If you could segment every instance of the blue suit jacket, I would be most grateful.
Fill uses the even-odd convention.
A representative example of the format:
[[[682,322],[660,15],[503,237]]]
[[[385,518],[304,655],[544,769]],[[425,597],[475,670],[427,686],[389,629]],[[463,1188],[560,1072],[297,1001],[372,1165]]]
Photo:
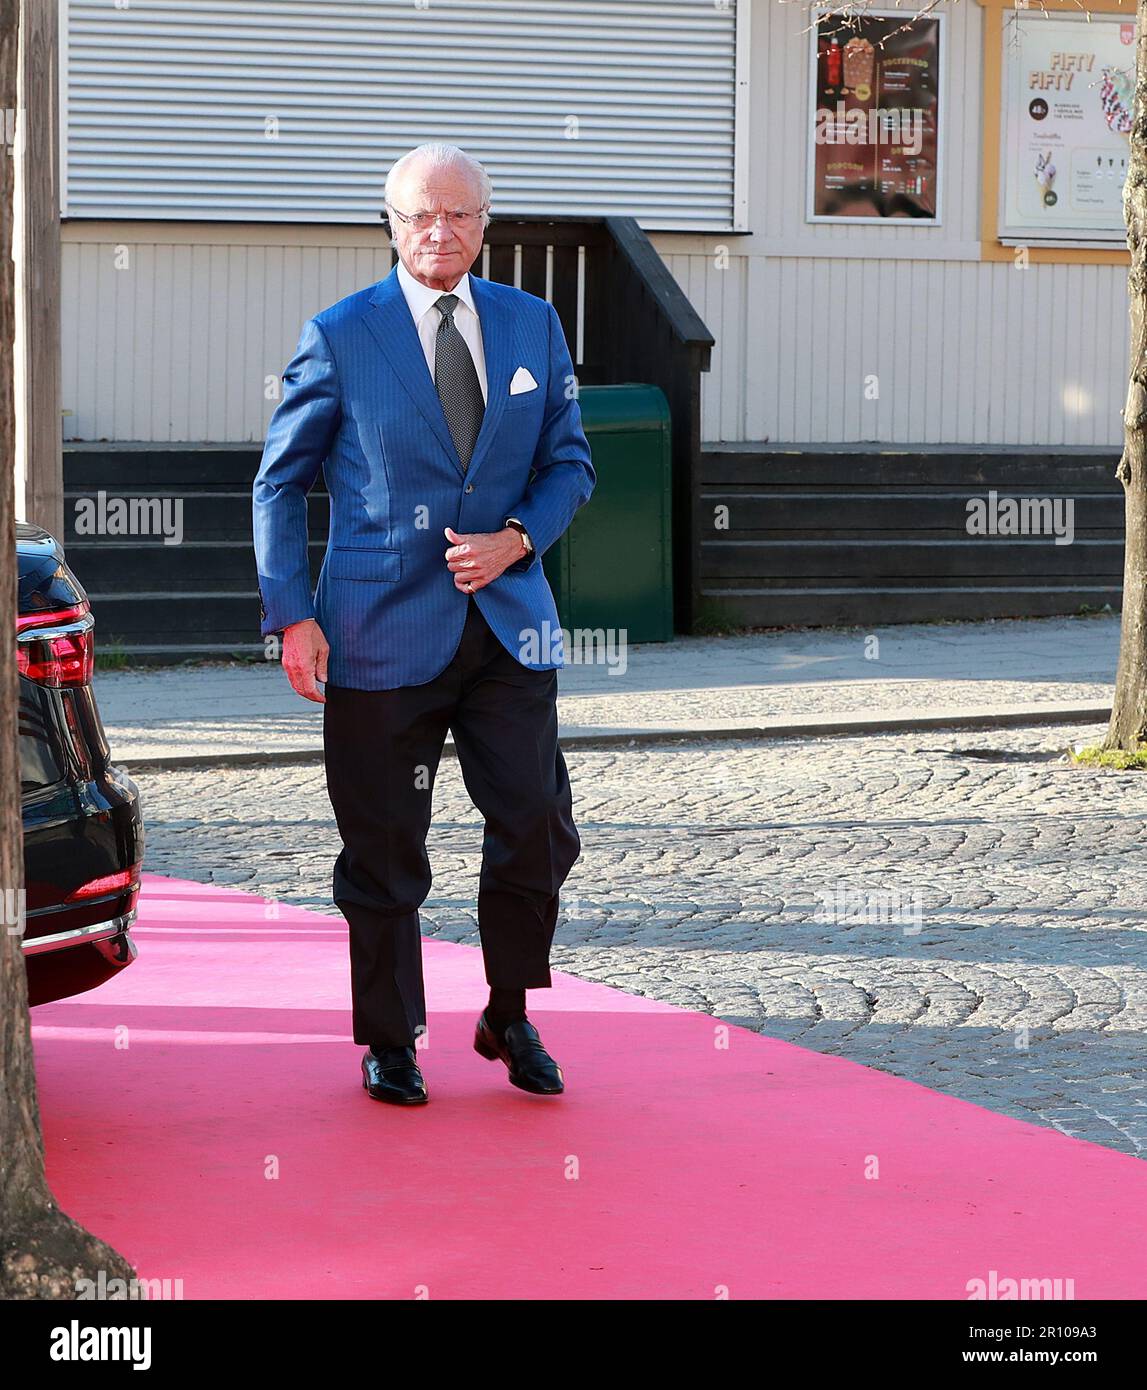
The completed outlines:
[[[563,666],[559,619],[540,559],[588,499],[596,480],[576,398],[569,395],[574,370],[558,316],[548,302],[510,286],[471,277],[482,333],[488,383],[487,408],[469,467],[463,471],[395,269],[387,278],[334,304],[305,323],[296,353],[283,374],[284,394],[271,419],[253,491],[253,526],[264,635],[314,616],[330,644],[328,679],[334,685],[378,690],[425,683],[442,671],[458,648],[470,597],[457,589],[445,559],[447,525],[460,533],[499,532],[509,515],[520,519],[536,548],[473,596],[498,639],[525,667],[541,670]],[[307,548],[307,494],[322,466],[330,498],[330,534],[318,584],[312,598]],[[538,387],[510,396],[510,381],[519,366],[527,367]]]

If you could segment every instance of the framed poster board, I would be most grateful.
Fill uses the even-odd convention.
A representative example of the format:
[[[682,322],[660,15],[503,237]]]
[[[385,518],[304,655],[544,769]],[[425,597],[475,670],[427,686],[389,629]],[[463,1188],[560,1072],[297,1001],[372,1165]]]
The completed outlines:
[[[810,127],[806,217],[810,222],[864,222],[907,219],[940,226],[943,63],[945,59],[944,16],[936,14],[914,20],[909,10],[863,12],[847,19],[814,11],[810,50]]]
[[[1134,80],[1135,24],[1131,16],[1097,12],[1087,17],[1033,10],[1004,18],[1003,35],[999,236],[1033,242],[1043,239],[1125,242],[1121,195],[1127,168]]]

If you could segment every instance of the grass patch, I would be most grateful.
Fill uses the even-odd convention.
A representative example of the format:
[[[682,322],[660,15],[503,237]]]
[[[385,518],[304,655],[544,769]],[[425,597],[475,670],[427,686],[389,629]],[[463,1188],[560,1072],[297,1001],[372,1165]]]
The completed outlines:
[[[1073,763],[1087,766],[1108,768],[1121,771],[1147,769],[1147,749],[1141,749],[1133,752],[1117,749],[1103,749],[1099,745],[1070,751]]]
[[[130,664],[125,648],[121,643],[115,640],[98,643],[96,647],[95,662],[97,670],[106,672],[127,669]]]

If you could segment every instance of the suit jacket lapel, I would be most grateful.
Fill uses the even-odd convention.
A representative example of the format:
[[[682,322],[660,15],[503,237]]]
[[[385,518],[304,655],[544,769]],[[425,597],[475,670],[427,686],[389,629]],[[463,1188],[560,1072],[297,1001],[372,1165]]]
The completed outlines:
[[[471,478],[488,451],[506,404],[509,389],[512,336],[509,314],[484,280],[472,274],[471,283],[481,325],[487,378],[487,402],[482,424],[468,470],[463,468],[454,445],[433,379],[428,369],[419,336],[398,280],[396,267],[374,290],[364,320],[394,372],[461,474]]]

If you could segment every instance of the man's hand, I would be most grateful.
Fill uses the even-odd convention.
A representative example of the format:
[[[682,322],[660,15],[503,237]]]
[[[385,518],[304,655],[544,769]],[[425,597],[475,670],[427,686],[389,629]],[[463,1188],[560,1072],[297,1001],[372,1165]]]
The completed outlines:
[[[443,534],[453,543],[445,552],[449,570],[454,574],[455,587],[463,593],[472,593],[497,579],[503,571],[526,554],[527,550],[520,532],[511,526],[494,533],[459,534],[447,526]]]
[[[316,681],[326,683],[329,645],[320,627],[314,619],[306,619],[288,626],[284,631],[282,664],[295,691],[305,698],[320,703],[325,703],[325,694],[317,689]]]

